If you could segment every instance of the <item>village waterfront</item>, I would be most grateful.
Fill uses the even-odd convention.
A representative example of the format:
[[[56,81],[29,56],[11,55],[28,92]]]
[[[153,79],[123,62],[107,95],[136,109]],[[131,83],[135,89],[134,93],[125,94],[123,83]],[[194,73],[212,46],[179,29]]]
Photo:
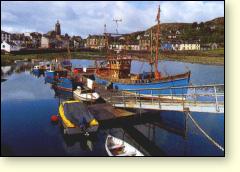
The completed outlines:
[[[171,111],[149,111],[141,117],[137,116],[133,118],[119,121],[112,121],[107,125],[100,127],[97,133],[89,137],[78,136],[66,137],[63,133],[58,125],[53,125],[50,120],[51,115],[58,113],[58,109],[59,101],[72,99],[72,95],[64,92],[57,92],[51,88],[50,84],[45,83],[42,75],[37,77],[32,74],[29,67],[24,68],[22,63],[8,66],[8,71],[1,76],[6,80],[1,82],[1,146],[3,156],[107,156],[104,145],[107,133],[109,133],[120,138],[123,138],[143,152],[145,155],[152,156],[224,156],[224,153],[211,143],[196,127],[189,118],[186,122],[184,113]],[[190,69],[192,73],[190,82],[195,85],[199,85],[211,83],[220,84],[224,83],[224,66],[195,64],[171,61],[159,61],[159,70],[165,74],[173,74],[186,71]],[[204,129],[210,135],[220,144],[224,147],[224,114],[194,113],[193,111],[192,115]],[[138,73],[150,70],[150,65],[145,62],[134,60],[132,63],[131,73]],[[71,61],[74,67],[88,67],[94,65],[94,60],[84,59],[80,60],[73,57]],[[143,64],[143,68],[139,72],[139,67]]]
[[[1,155],[6,157],[15,156],[145,156],[190,156],[214,156],[225,157],[225,70],[225,35],[224,0],[215,3],[209,2],[133,2],[118,1],[109,3],[103,2],[78,2],[74,3],[62,2],[42,2],[38,3],[18,2],[6,2],[2,3],[1,53]]]

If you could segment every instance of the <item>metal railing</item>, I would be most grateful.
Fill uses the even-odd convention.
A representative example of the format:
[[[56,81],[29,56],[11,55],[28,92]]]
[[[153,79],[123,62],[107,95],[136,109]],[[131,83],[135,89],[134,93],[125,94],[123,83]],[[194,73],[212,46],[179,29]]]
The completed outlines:
[[[169,105],[177,104],[181,104],[184,109],[185,105],[198,106],[202,105],[202,104],[210,106],[215,106],[217,112],[219,112],[219,108],[224,106],[224,84],[214,84],[212,85],[204,85],[190,86],[174,87],[156,88],[136,89],[132,89],[120,90],[117,92],[114,91],[105,96],[109,103],[114,104],[112,105],[119,104],[123,104],[124,107],[128,107],[132,104],[137,104],[141,109],[143,104],[158,104],[158,108],[161,109],[161,106],[167,103]],[[157,91],[164,91],[168,93],[162,94],[153,94]],[[151,94],[142,94],[141,91],[147,91]]]

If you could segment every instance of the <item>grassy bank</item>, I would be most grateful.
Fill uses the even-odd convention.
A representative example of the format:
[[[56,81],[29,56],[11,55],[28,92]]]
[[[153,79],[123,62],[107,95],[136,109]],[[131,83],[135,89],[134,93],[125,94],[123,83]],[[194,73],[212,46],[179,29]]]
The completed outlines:
[[[15,60],[28,60],[30,61],[32,59],[51,60],[57,58],[63,58],[67,57],[67,53],[45,53],[43,54],[33,54],[19,55],[15,55],[9,54],[1,55],[1,64],[2,66],[7,65],[13,64]],[[72,58],[83,59],[94,59],[103,58],[105,54],[100,52],[96,53],[96,52],[71,52]]]
[[[224,65],[224,49],[215,49],[217,50],[201,51],[187,51],[169,52],[164,52],[160,53],[160,55],[159,59],[161,60],[165,60],[178,61],[192,63],[206,64],[213,65]]]
[[[160,60],[166,60],[179,61],[193,63],[207,64],[218,65],[224,65],[224,49],[216,49],[218,50],[204,51],[183,52],[185,51],[179,52],[164,52],[160,53]],[[1,55],[1,64],[2,66],[7,65],[14,63],[15,60],[21,60],[25,59],[29,60],[34,59],[49,60],[60,57],[67,57],[67,53],[43,53],[45,54],[40,54],[12,55],[8,54],[4,55]],[[105,58],[106,54],[105,52],[72,52],[71,54],[73,59],[92,59],[92,60],[101,58]],[[138,55],[141,59],[145,59],[150,56],[149,55],[145,53],[146,54],[139,53]]]

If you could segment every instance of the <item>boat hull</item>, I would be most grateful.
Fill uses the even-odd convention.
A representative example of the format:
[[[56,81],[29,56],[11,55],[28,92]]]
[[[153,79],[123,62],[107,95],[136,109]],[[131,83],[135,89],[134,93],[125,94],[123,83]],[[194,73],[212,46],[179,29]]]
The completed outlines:
[[[67,78],[59,78],[56,83],[54,87],[58,90],[66,91],[71,92],[73,91],[73,84],[71,80]]]
[[[49,70],[45,71],[45,82],[49,83],[53,83],[54,81],[54,75],[55,77],[54,71],[47,71]]]
[[[136,93],[136,89],[140,91],[137,91],[138,94],[155,95],[179,95],[186,94],[187,92],[187,88],[179,88],[169,89],[169,87],[180,87],[189,86],[190,75],[186,75],[186,77],[178,78],[165,81],[160,81],[145,83],[134,83],[128,84],[116,82],[111,82],[105,79],[100,78],[100,77],[95,75],[95,81],[99,84],[106,86],[110,85],[111,84],[114,89],[121,90],[125,90],[131,92]],[[161,89],[162,87],[162,90],[150,90],[153,89]]]
[[[69,134],[67,135],[76,134],[82,134],[87,132],[91,133],[92,132],[96,132],[98,129],[99,124],[98,123],[95,118],[91,115],[84,105],[78,101],[66,101],[62,103],[61,103],[59,107],[59,115],[62,122],[62,124],[64,128],[64,134]]]
[[[76,86],[81,86],[82,84],[82,82],[76,82],[68,78],[59,78],[56,83],[54,87],[58,90],[66,91],[71,92],[75,89],[78,87]]]
[[[76,90],[72,93],[75,93],[73,95],[75,99],[83,101],[91,102],[95,102],[98,98],[99,100],[99,95],[97,93],[93,94],[92,93],[88,94],[82,94],[78,92],[80,91]]]

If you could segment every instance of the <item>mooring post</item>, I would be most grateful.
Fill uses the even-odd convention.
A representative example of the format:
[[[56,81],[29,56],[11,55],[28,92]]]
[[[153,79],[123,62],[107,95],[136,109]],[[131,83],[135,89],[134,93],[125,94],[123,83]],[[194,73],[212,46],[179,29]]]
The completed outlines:
[[[197,97],[196,92],[196,87],[194,87],[194,102],[196,106]]]
[[[173,98],[172,87],[170,87],[171,97],[173,103]]]
[[[139,100],[140,112],[140,118],[141,116],[141,99],[140,90],[139,93],[139,98],[140,102]]]
[[[220,110],[219,109],[217,95],[216,86],[214,86],[215,97],[216,107],[216,111],[219,112]]]
[[[137,104],[137,90],[135,93],[135,104]]]
[[[125,95],[123,91],[122,90],[122,94],[124,106],[126,109],[125,96]]]
[[[152,103],[153,105],[153,90],[151,90],[151,93]]]
[[[159,93],[158,97],[159,109],[161,109],[161,105],[160,98],[161,95]]]
[[[184,97],[183,88],[181,89],[182,91],[182,104],[184,110]]]
[[[187,138],[187,126],[188,114],[190,110],[188,109],[190,108],[184,108],[185,120],[185,126],[184,130],[185,128],[184,137],[185,141]]]

